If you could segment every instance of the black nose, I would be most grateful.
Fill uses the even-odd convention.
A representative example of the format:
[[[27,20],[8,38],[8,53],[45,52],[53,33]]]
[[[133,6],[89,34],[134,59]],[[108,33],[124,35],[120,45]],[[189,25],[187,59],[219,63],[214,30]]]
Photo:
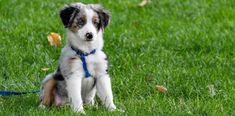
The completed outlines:
[[[87,39],[88,40],[92,40],[93,36],[93,34],[91,33],[86,33],[86,35],[85,35]]]

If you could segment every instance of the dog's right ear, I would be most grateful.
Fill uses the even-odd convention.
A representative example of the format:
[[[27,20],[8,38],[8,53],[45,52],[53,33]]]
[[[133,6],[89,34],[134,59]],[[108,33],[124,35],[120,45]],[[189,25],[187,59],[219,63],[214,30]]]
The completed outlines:
[[[73,6],[67,5],[61,10],[60,11],[60,15],[59,13],[62,23],[64,24],[65,28],[69,27],[77,14],[79,11],[79,9]]]

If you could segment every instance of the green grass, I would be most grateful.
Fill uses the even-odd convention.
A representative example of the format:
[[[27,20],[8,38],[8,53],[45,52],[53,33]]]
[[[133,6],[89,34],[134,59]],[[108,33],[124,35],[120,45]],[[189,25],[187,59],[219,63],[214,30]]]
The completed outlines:
[[[86,3],[102,3],[112,14],[111,22],[105,33],[105,51],[108,55],[110,64],[110,74],[112,77],[112,85],[115,102],[118,108],[125,110],[125,113],[116,112],[110,113],[101,105],[97,103],[95,107],[86,107],[85,112],[89,115],[193,115],[235,115],[235,2],[232,0],[151,0],[151,3],[143,7],[138,7],[139,0],[118,1],[112,2],[108,0],[81,0]],[[49,73],[55,70],[58,65],[58,58],[62,47],[57,47],[49,46],[47,39],[48,32],[57,32],[61,34],[63,38],[63,46],[65,43],[65,35],[63,26],[58,15],[58,11],[64,4],[74,2],[73,0],[46,0],[0,0],[0,90],[26,91],[39,90],[41,80]],[[69,107],[61,108],[54,107],[47,109],[38,109],[38,94],[29,94],[20,96],[0,97],[0,115],[69,115],[75,115]],[[164,94],[160,93],[155,90],[155,84],[164,85],[169,90]],[[212,97],[208,91],[207,85],[214,85],[216,94]],[[48,66],[50,70],[46,72],[40,69]]]

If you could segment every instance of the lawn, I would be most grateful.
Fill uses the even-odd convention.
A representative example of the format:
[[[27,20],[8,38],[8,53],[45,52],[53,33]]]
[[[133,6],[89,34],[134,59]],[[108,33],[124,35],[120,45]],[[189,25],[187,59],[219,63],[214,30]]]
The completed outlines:
[[[97,103],[94,107],[85,107],[86,115],[175,115],[235,115],[235,4],[234,0],[151,0],[151,3],[141,7],[137,6],[142,0],[111,1],[107,0],[81,0],[81,2],[88,3],[100,3],[111,12],[112,16],[110,24],[106,30],[104,35],[105,43],[104,51],[108,54],[110,67],[110,74],[112,78],[112,85],[115,103],[119,109],[125,110],[125,113],[117,112],[110,113],[101,105]],[[65,4],[75,2],[72,0],[0,0],[0,90],[23,91],[39,90],[42,79],[49,73],[55,70],[58,65],[58,60],[61,49],[65,43],[65,34],[63,26],[59,19],[58,12]],[[59,108],[54,107],[46,109],[38,109],[38,93],[18,96],[0,97],[0,116],[15,115],[29,116],[36,115],[76,115],[69,107]],[[61,34],[62,38],[62,46],[56,47],[48,45],[47,36],[50,32],[56,32]],[[156,85],[163,85],[169,90],[165,93],[160,93],[155,88]],[[210,92],[208,86],[213,87],[213,92]],[[43,71],[42,68],[49,68],[49,71]]]

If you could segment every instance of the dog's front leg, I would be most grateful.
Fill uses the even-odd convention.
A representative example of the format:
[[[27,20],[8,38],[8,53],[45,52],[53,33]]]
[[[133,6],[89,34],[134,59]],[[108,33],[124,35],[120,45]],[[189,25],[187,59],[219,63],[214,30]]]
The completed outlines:
[[[113,102],[113,97],[111,85],[111,81],[109,76],[107,73],[106,75],[100,76],[97,78],[97,83],[96,85],[97,89],[97,93],[103,103],[106,107],[107,108],[111,111],[113,111],[117,108],[116,107]]]
[[[83,109],[83,103],[81,93],[81,86],[82,76],[76,75],[77,74],[73,74],[66,80],[67,84],[68,96],[71,103],[71,105],[74,111],[76,112],[85,113]]]

